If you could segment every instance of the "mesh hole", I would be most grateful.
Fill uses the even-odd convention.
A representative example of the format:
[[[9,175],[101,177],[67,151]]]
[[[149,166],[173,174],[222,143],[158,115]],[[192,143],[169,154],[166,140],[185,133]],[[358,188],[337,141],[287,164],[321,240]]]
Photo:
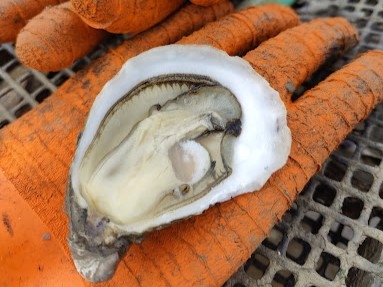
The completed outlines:
[[[356,27],[359,29],[365,28],[368,22],[367,20],[363,19],[357,19],[355,22]]]
[[[351,12],[355,11],[355,7],[353,6],[348,6],[344,7],[344,10],[347,11]]]
[[[374,10],[369,9],[365,9],[365,8],[361,10],[364,14],[365,17],[368,17],[372,15],[373,11]]]
[[[370,139],[374,141],[381,142],[383,143],[383,128],[378,126],[373,126],[371,130]]]
[[[59,72],[50,72],[46,74],[46,77],[49,79],[51,79],[55,77]]]
[[[67,74],[62,73],[61,75],[60,73],[60,76],[54,79],[53,82],[56,86],[59,86],[63,84],[69,77]]]
[[[270,263],[270,260],[266,257],[260,254],[255,251],[252,255],[249,260],[245,263],[244,269],[247,275],[254,279],[261,279],[264,275]]]
[[[235,287],[247,287],[239,283],[236,283],[232,286]]]
[[[379,190],[379,194],[380,198],[382,198],[383,200],[383,183],[382,183]]]
[[[357,219],[359,218],[364,206],[364,205],[363,201],[358,198],[354,197],[348,197],[344,199],[342,207],[342,214],[352,219]]]
[[[383,153],[379,150],[371,148],[364,148],[361,155],[361,161],[366,164],[372,166],[379,166],[381,162],[382,156],[383,158]]]
[[[8,64],[6,66],[5,71],[10,74],[11,74],[13,70],[18,70],[17,67],[21,67],[21,64],[15,60],[8,62]],[[18,76],[11,75],[13,79],[16,79],[17,77]],[[17,75],[20,76],[20,75],[21,74]]]
[[[18,95],[15,91],[11,89],[10,91],[6,93],[2,96],[0,96],[0,103],[8,110],[12,109],[13,108],[19,104],[22,100],[22,97]]]
[[[328,207],[331,206],[336,196],[336,190],[328,185],[324,184],[319,184],[315,189],[313,196],[313,200],[319,203]]]
[[[30,94],[37,90],[38,88],[42,86],[41,82],[36,79],[30,75],[27,78],[20,82],[22,86],[26,85],[25,86],[26,91]]]
[[[294,275],[289,271],[287,270],[279,270],[275,275],[271,284],[272,286],[273,287],[291,287],[295,286],[296,282]]]
[[[10,123],[8,120],[1,120],[0,123],[0,129],[4,127]]]
[[[348,158],[352,158],[355,153],[357,149],[357,144],[354,142],[350,140],[346,139],[340,145],[337,150],[337,154]]]
[[[371,29],[378,32],[383,32],[383,22],[376,22],[371,25]]]
[[[301,222],[302,228],[307,231],[312,233],[313,234],[317,234],[320,228],[322,227],[323,223],[323,217],[320,213],[313,211],[307,211],[305,215]]]
[[[21,65],[19,62],[15,61],[7,67],[6,72],[15,80],[16,80],[26,75],[28,72],[27,68]]]
[[[8,51],[4,49],[0,49],[0,66],[3,66],[9,62],[15,58],[8,52]]]
[[[363,192],[368,192],[370,189],[373,183],[374,178],[373,177],[371,174],[365,171],[361,170],[355,170],[351,179],[351,183],[353,187]]]
[[[350,268],[346,278],[345,281],[347,287],[355,287],[368,286],[372,286],[373,280],[368,272],[366,272],[355,267],[351,267],[353,268]]]
[[[378,16],[382,17],[383,19],[383,11],[380,11],[378,14]]]
[[[286,253],[286,257],[290,259],[300,265],[304,265],[306,261],[311,250],[311,246],[306,242],[303,240],[299,238],[293,238],[289,243]]]
[[[368,225],[372,227],[376,228],[383,231],[383,209],[379,207],[373,207],[372,211],[369,218]]]
[[[366,0],[365,4],[366,3],[368,5],[370,5],[375,6],[378,2],[378,0]]]
[[[329,178],[336,181],[341,181],[343,178],[346,172],[347,166],[344,164],[340,162],[333,159],[330,159],[330,160],[327,164],[324,171],[324,175]]]
[[[35,99],[40,103],[48,97],[51,93],[52,92],[48,89],[44,89],[42,90],[36,95]]]
[[[284,237],[284,233],[282,229],[280,227],[276,226],[274,226],[270,232],[269,236],[265,239],[263,240],[262,245],[263,245],[268,248],[276,251],[282,242]]]
[[[379,261],[383,248],[383,244],[377,240],[373,238],[369,237],[367,237],[359,247],[357,251],[359,255],[363,257],[371,262],[375,264]]]
[[[373,33],[369,33],[365,38],[365,42],[374,44],[378,44],[380,40],[380,35],[378,34]]]
[[[319,260],[317,263],[316,272],[321,276],[331,281],[333,281],[335,278],[340,269],[340,260],[336,257],[326,252],[322,252]]]
[[[343,249],[347,249],[348,243],[348,242],[352,240],[354,236],[354,232],[352,228],[350,226],[334,221],[331,226],[328,235],[328,237],[331,243],[338,247]]]
[[[358,3],[361,1],[359,0],[348,0],[348,3]]]
[[[339,6],[335,4],[333,5],[329,5],[326,11],[323,11],[319,12],[318,10],[318,17],[320,13],[322,15],[328,15],[329,17],[337,15],[339,10]]]
[[[15,111],[15,113],[14,113],[17,118],[21,117],[24,114],[31,110],[31,106],[27,104],[25,104]]]

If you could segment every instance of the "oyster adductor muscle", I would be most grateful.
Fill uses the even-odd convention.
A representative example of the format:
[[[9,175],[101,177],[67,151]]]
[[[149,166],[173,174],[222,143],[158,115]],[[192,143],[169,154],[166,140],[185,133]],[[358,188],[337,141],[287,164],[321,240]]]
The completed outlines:
[[[291,143],[291,137],[286,121],[286,111],[277,93],[241,58],[229,56],[223,52],[207,46],[186,46],[172,45],[151,50],[129,60],[115,77],[107,83],[94,102],[84,129],[78,142],[69,177],[66,204],[66,208],[70,221],[70,233],[68,241],[76,267],[86,279],[96,282],[107,280],[112,276],[119,261],[132,242],[139,242],[148,231],[161,228],[175,221],[201,213],[210,206],[229,199],[234,196],[259,189],[274,171],[283,166],[287,159]]]

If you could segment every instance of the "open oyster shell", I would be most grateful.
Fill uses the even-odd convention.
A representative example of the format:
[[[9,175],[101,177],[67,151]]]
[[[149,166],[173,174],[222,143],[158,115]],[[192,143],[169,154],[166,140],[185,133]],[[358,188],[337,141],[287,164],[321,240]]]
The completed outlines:
[[[286,110],[276,91],[243,60],[207,46],[189,46],[172,45],[153,49],[129,60],[115,77],[107,83],[94,102],[84,129],[79,139],[69,175],[66,203],[66,208],[70,221],[70,233],[68,241],[76,267],[87,280],[95,282],[107,280],[113,275],[119,260],[125,253],[131,242],[139,242],[148,231],[161,228],[175,221],[201,213],[210,206],[246,192],[257,190],[265,183],[272,173],[284,165],[290,152],[291,136],[286,121]]]

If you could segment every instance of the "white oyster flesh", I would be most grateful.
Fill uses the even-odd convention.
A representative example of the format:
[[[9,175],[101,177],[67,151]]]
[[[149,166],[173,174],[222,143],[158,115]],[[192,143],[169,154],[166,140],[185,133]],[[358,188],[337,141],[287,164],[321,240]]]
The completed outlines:
[[[107,83],[95,101],[78,144],[70,175],[72,188],[78,205],[87,211],[90,220],[107,219],[107,224],[120,235],[139,235],[183,218],[201,213],[210,206],[244,193],[260,189],[270,176],[286,162],[291,147],[291,137],[286,118],[286,110],[276,91],[241,58],[229,56],[223,52],[207,46],[189,46],[172,45],[153,49],[129,60],[115,77]]]
[[[99,212],[121,224],[134,224],[143,220],[148,220],[169,210],[174,210],[180,202],[184,203],[204,192],[208,192],[207,185],[201,186],[200,181],[206,182],[203,177],[213,177],[212,182],[219,182],[220,176],[215,170],[216,161],[222,162],[220,149],[226,130],[241,116],[239,103],[226,89],[214,87],[201,87],[178,97],[174,100],[168,102],[162,107],[150,108],[147,117],[137,123],[121,143],[107,154],[97,165],[93,170],[89,179],[84,182],[84,192]],[[218,155],[209,155],[209,144],[214,144]],[[218,135],[218,141],[212,136],[208,134],[212,132]],[[113,117],[118,116],[117,111]]]

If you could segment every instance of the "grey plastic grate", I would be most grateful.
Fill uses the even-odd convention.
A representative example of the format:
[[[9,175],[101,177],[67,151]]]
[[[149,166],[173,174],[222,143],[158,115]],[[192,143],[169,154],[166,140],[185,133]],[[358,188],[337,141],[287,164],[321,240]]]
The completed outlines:
[[[105,53],[107,49],[117,46],[124,39],[130,37],[127,35],[116,35],[111,37],[107,42],[98,46],[95,50],[85,57],[77,61],[70,67],[64,70],[57,72],[44,73],[29,69],[19,63],[17,59],[12,45],[8,44],[0,45],[0,128],[1,128],[12,122],[27,112],[40,103],[61,85],[71,76],[84,67],[93,60]]]
[[[297,286],[351,286],[356,287],[383,286],[383,105],[381,103],[365,122],[361,123],[344,141],[325,163],[319,173],[312,178],[291,208],[284,216],[281,222],[275,225],[270,234],[256,250],[248,261],[226,282],[225,287],[282,286],[288,287]],[[360,44],[333,67],[319,73],[319,77],[311,79],[311,83],[305,83],[298,94],[321,79],[333,69],[338,68],[359,53],[371,49],[383,49],[383,0],[311,1],[297,1],[296,7],[304,22],[318,17],[341,16],[348,18],[360,31]]]
[[[269,236],[255,251],[251,257],[226,283],[224,287],[281,286],[362,286],[383,286],[383,260],[382,256],[383,238],[383,105],[380,105],[370,116],[368,120],[358,126],[324,164],[321,172],[314,176],[280,223],[276,224]],[[62,71],[53,73],[42,73],[25,68],[16,59],[11,45],[0,45],[0,128],[13,121],[42,101],[67,79],[94,59],[101,55],[110,47],[115,47],[125,36],[113,36],[106,45],[101,45],[88,56],[78,61],[71,67]],[[357,26],[361,35],[361,44],[332,68],[327,68],[300,88],[299,94],[329,73],[333,68],[337,68],[358,53],[370,49],[383,49],[383,0],[304,0],[297,2],[296,6],[304,21],[319,17],[336,16],[344,16]]]
[[[51,82],[42,74],[38,72],[32,71],[22,66],[17,60],[14,55],[14,51],[10,45],[2,45],[0,48],[0,127],[2,127],[13,121],[35,106],[56,89],[56,86]]]
[[[372,49],[382,49],[383,45],[383,2],[380,0],[323,0],[319,1],[311,0],[298,0],[296,3],[298,13],[301,15],[302,21],[307,21],[318,17],[341,16],[347,18],[360,31],[360,44],[346,57],[349,59],[353,57],[357,54]]]

